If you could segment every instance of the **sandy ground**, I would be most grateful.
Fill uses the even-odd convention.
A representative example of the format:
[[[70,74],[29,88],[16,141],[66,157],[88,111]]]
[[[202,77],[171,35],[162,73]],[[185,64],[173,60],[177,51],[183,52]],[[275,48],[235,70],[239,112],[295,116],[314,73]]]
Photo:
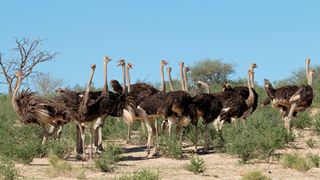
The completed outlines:
[[[126,153],[123,155],[125,160],[120,162],[118,167],[112,173],[103,173],[94,168],[94,162],[92,161],[85,162],[77,161],[71,156],[67,163],[71,164],[73,170],[62,175],[58,176],[50,171],[52,171],[47,158],[36,159],[29,165],[25,165],[17,164],[21,177],[25,179],[76,179],[80,178],[91,179],[113,179],[125,175],[129,175],[138,170],[145,169],[149,169],[155,172],[158,172],[161,179],[179,179],[183,180],[188,179],[240,179],[248,172],[258,170],[273,179],[295,179],[299,180],[306,179],[320,179],[320,168],[314,168],[305,173],[290,169],[283,168],[277,161],[269,164],[264,162],[257,162],[250,164],[242,165],[238,163],[239,158],[222,153],[213,152],[205,155],[199,155],[206,161],[206,169],[205,173],[198,175],[192,173],[185,170],[185,166],[189,163],[188,157],[193,155],[189,153],[185,153],[187,157],[181,160],[177,160],[160,157],[145,159],[140,157],[146,156],[145,149],[140,146],[128,145],[123,142],[116,142],[125,148]],[[319,136],[315,135],[311,130],[303,130],[295,131],[296,137],[296,141],[287,148],[279,151],[279,152],[284,153],[295,152],[301,154],[311,153],[320,155],[320,141]],[[310,138],[316,141],[316,148],[312,149],[307,146],[306,141]]]

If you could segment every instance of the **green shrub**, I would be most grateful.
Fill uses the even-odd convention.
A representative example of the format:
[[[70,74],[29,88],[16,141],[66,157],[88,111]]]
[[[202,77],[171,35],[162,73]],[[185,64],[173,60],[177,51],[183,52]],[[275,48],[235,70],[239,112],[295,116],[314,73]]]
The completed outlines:
[[[278,117],[273,110],[269,110],[265,108],[261,111],[257,111],[247,119],[245,125],[242,123],[237,123],[237,125],[228,124],[224,128],[222,133],[225,144],[226,152],[232,154],[236,154],[240,159],[240,163],[245,163],[250,160],[254,158],[261,158],[265,159],[269,162],[270,157],[272,156],[275,150],[280,148],[294,139],[293,135],[286,130],[283,126],[282,122],[276,117]]]
[[[18,172],[15,167],[14,164],[14,162],[6,158],[0,158],[0,179],[5,179],[10,180],[17,179],[18,177]]]
[[[314,125],[314,129],[319,135],[320,133],[320,115],[317,115],[315,118],[314,124],[313,127]]]
[[[113,170],[116,166],[116,163],[121,160],[121,153],[123,152],[121,148],[117,146],[109,145],[108,144],[106,151],[104,152],[99,156],[95,162],[96,167],[102,171],[104,172],[108,172],[113,171]]]
[[[298,113],[298,117],[293,119],[291,122],[292,122],[292,127],[295,127],[299,129],[303,129],[307,127],[311,127],[312,123],[312,120],[309,115],[307,111],[299,114]]]
[[[297,170],[301,172],[306,172],[311,169],[311,165],[310,164],[305,158],[301,157],[296,154],[285,154],[281,159],[281,163],[283,167],[289,168]]]
[[[189,163],[186,167],[187,170],[196,174],[199,174],[204,172],[205,170],[205,161],[201,158],[198,156],[193,156],[190,160],[190,165]]]
[[[307,140],[306,143],[310,149],[311,147],[312,149],[316,147],[316,142],[311,138]]]
[[[153,172],[147,169],[142,169],[144,170],[135,171],[133,175],[126,175],[122,176],[119,178],[116,179],[120,180],[160,180],[160,178],[158,174],[158,172]]]
[[[108,116],[105,120],[105,121],[102,132],[103,135],[103,139],[126,139],[128,126],[124,121],[125,120],[119,119],[119,120],[115,118],[109,117]]]
[[[253,171],[248,173],[241,179],[244,180],[270,180],[272,179],[264,175],[263,174],[261,171]]]
[[[66,140],[67,139],[63,139],[59,140],[52,140],[48,142],[47,149],[48,153],[56,156],[60,158],[61,159],[67,159],[68,157],[74,149],[75,146],[74,143],[71,142]]]
[[[182,148],[181,148],[179,140],[177,140],[177,138],[175,135],[175,133],[172,133],[171,136],[166,135],[159,137],[159,150],[162,155],[166,157],[173,158],[181,158],[183,153],[182,152]]]
[[[50,167],[49,171],[48,171],[51,177],[66,176],[73,176],[73,170],[72,166],[68,162],[61,160],[58,156],[54,155],[50,155],[49,158],[49,162],[51,166]]]
[[[306,157],[309,162],[310,163],[312,167],[314,167],[318,168],[320,165],[320,156],[315,154],[307,154]]]

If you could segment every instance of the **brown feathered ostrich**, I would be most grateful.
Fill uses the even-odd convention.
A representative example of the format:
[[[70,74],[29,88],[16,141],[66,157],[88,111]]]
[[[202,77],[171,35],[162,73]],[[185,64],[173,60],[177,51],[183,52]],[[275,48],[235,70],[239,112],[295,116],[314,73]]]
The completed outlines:
[[[37,94],[29,89],[23,90],[19,93],[18,92],[20,88],[23,74],[20,72],[18,72],[15,74],[17,78],[17,82],[16,87],[13,93],[12,100],[12,105],[14,110],[18,115],[21,122],[25,124],[34,123],[39,124],[42,128],[43,132],[42,143],[43,146],[46,143],[48,136],[54,134],[59,130],[61,130],[63,124],[67,123],[69,120],[65,111],[64,112],[65,107],[64,104],[58,102],[53,99],[48,99],[37,96]],[[54,127],[51,133],[49,127]],[[60,137],[59,133],[57,136]]]
[[[244,118],[248,117],[251,114],[257,109],[258,103],[258,95],[254,88],[255,88],[254,75],[254,69],[258,67],[255,63],[254,63],[250,65],[250,69],[249,69],[252,74],[249,78],[248,80],[249,80],[251,84],[251,88],[250,88],[247,86],[240,86],[232,87],[228,84],[226,83],[224,86],[223,90],[226,91],[231,91],[237,93],[243,98],[246,100],[247,104],[249,109],[245,112],[244,116],[245,116]],[[254,97],[250,96],[250,91],[252,91],[251,94]]]
[[[134,102],[133,98],[126,94],[113,93],[108,90],[107,81],[107,65],[110,60],[107,56],[104,60],[105,78],[105,83],[102,91],[94,92],[90,92],[90,87],[91,81],[87,84],[87,88],[85,92],[77,92],[65,90],[61,90],[59,91],[63,98],[65,103],[70,107],[70,113],[78,125],[78,130],[81,135],[81,139],[76,143],[78,144],[77,149],[77,154],[84,156],[84,138],[83,127],[80,123],[87,122],[92,122],[97,119],[106,116],[119,117],[123,116],[127,119],[135,119],[134,115],[136,106]],[[95,134],[101,135],[101,132]],[[103,123],[104,119],[101,120]],[[93,76],[93,72],[91,75]]]
[[[218,117],[214,121],[214,125],[217,130],[221,130],[225,122],[231,123],[232,119],[237,118],[243,118],[243,116],[245,112],[248,108],[247,104],[244,98],[243,98],[237,93],[231,91],[227,91],[214,93],[210,93],[209,85],[203,82],[199,81],[197,83],[198,87],[202,87],[206,89],[206,92],[211,94],[219,99],[222,104],[222,109]]]
[[[297,115],[296,114],[299,112],[305,111],[307,108],[311,106],[313,100],[314,94],[312,86],[312,80],[314,72],[314,68],[310,70],[310,59],[306,59],[306,74],[308,82],[308,84],[307,85],[297,86],[287,86],[276,89],[273,88],[271,84],[268,80],[265,80],[265,90],[266,90],[269,97],[272,101],[272,107],[280,109],[280,114],[283,119],[285,124],[285,129],[286,127],[289,131],[291,127],[291,125],[290,125],[292,117]]]

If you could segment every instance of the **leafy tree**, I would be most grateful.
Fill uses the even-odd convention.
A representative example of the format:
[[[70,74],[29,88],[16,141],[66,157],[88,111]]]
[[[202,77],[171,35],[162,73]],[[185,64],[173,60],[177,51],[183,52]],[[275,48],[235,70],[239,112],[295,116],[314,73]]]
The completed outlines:
[[[220,60],[212,60],[208,59],[199,62],[192,66],[191,67],[191,79],[195,82],[199,80],[202,81],[206,82],[210,84],[221,84],[228,79],[229,76],[234,73],[234,65],[230,64],[224,63]]]

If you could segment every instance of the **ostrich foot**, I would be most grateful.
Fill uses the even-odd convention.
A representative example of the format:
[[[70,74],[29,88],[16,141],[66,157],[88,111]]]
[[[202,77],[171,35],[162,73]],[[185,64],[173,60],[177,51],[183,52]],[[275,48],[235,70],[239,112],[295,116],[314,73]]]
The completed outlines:
[[[152,156],[153,157],[160,157],[160,156],[159,152],[155,152]]]
[[[77,154],[76,157],[77,160],[86,161],[90,160],[89,159],[89,156],[88,156],[84,154]]]

